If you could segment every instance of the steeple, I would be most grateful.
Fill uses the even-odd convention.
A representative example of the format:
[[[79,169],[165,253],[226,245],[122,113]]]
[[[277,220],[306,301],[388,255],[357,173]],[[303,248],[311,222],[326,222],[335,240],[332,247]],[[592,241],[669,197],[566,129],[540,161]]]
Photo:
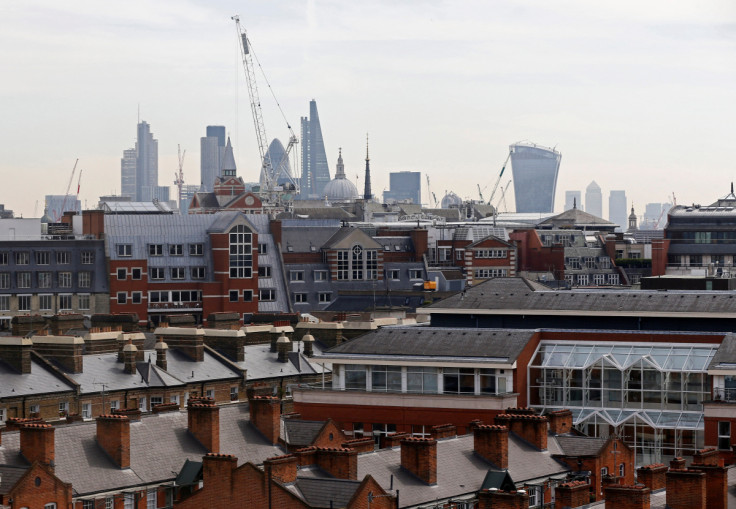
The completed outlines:
[[[229,135],[227,141],[221,171],[221,175],[224,177],[232,177],[236,176],[236,167],[233,152],[233,151]]]
[[[339,149],[339,155],[337,164],[336,168],[336,172],[335,179],[344,179],[346,178],[345,174],[343,161],[341,153],[341,146]]]
[[[367,201],[373,198],[371,190],[370,171],[369,161],[370,162],[369,156],[368,133],[366,136],[366,163],[365,176],[364,199]]]
[[[633,204],[632,204],[630,216],[629,214],[628,219],[628,227],[627,231],[630,232],[635,231],[638,229],[637,224],[637,217],[634,210]]]

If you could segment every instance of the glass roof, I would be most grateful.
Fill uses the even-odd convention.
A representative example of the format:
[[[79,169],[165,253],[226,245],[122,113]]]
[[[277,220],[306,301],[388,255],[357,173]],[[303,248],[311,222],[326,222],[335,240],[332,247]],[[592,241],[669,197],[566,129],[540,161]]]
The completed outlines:
[[[541,342],[530,366],[539,367],[568,368],[586,368],[603,358],[611,365],[623,370],[643,359],[657,369],[664,371],[704,371],[717,351],[719,345],[715,344],[689,345],[664,345],[660,344],[650,345],[636,345],[621,343],[573,344],[567,343]]]
[[[600,422],[604,421],[614,426],[619,426],[623,424],[636,422],[643,423],[659,429],[687,429],[700,430],[704,429],[703,414],[698,412],[683,412],[640,410],[586,409],[572,409],[573,421],[574,425],[590,421],[595,418]],[[543,408],[541,412],[560,409],[556,407]]]

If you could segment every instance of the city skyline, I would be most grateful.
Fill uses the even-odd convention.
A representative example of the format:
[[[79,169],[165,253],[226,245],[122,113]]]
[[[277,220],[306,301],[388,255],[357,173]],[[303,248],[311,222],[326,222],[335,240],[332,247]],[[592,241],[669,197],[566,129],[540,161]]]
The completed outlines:
[[[579,188],[594,178],[603,189],[625,189],[632,203],[664,202],[675,192],[679,203],[702,203],[727,193],[732,163],[728,147],[736,132],[730,121],[736,112],[730,93],[736,83],[735,6],[727,2],[707,2],[694,6],[655,2],[642,6],[628,1],[605,7],[572,2],[549,5],[465,2],[461,4],[349,5],[315,1],[300,5],[244,5],[229,1],[212,7],[202,2],[156,4],[155,8],[134,2],[95,10],[81,2],[58,4],[38,1],[2,7],[8,28],[1,35],[0,63],[11,72],[0,100],[8,119],[1,131],[5,142],[0,150],[0,175],[32,174],[39,189],[30,196],[22,179],[9,179],[2,201],[19,215],[33,216],[35,200],[64,192],[76,157],[84,171],[79,198],[91,208],[102,194],[120,193],[120,153],[134,144],[130,127],[139,117],[152,124],[160,144],[160,185],[172,187],[178,143],[188,152],[184,170],[186,185],[198,184],[199,140],[206,125],[221,124],[229,126],[240,174],[247,181],[256,181],[260,165],[231,14],[240,13],[259,58],[289,122],[294,127],[310,98],[318,100],[326,152],[333,155],[342,146],[347,177],[363,189],[363,135],[371,131],[373,192],[380,197],[392,171],[419,170],[430,176],[432,189],[438,197],[451,190],[465,198],[477,198],[477,183],[491,191],[511,143],[525,139],[564,152],[555,200],[557,212],[563,207],[563,190]],[[263,109],[269,138],[288,139],[285,124],[261,80]],[[708,179],[691,178],[708,170]]]

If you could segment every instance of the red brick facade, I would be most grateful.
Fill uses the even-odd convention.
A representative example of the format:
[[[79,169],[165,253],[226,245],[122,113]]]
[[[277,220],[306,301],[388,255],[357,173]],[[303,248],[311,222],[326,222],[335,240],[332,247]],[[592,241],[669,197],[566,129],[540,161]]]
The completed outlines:
[[[605,488],[605,507],[613,509],[650,509],[650,489],[640,485],[615,485],[610,485]]]
[[[401,466],[408,471],[427,484],[432,485],[437,483],[437,441],[433,439],[415,438],[406,438],[401,441]]]

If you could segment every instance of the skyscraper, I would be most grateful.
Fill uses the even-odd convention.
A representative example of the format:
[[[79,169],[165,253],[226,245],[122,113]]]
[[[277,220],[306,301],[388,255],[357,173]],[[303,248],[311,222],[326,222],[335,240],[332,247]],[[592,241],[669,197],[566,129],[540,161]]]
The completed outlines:
[[[384,203],[397,202],[397,201],[408,200],[415,204],[421,204],[421,173],[416,171],[403,171],[399,172],[390,172],[390,191],[383,191],[383,199]]]
[[[291,183],[293,180],[289,158],[287,158],[286,151],[280,140],[276,138],[272,140],[266,153],[263,158],[270,158],[270,162],[271,170],[270,179],[273,185],[285,185]],[[260,181],[261,189],[265,188],[266,181],[265,166],[262,166]]]
[[[304,199],[313,198],[322,198],[324,188],[331,180],[317,108],[315,100],[310,100],[310,117],[301,117],[302,170],[300,198]]]
[[[560,153],[553,149],[539,146],[528,143],[519,143],[510,146],[513,179],[516,208],[516,212],[525,213],[548,213],[554,211],[554,201],[557,179],[561,157]]]
[[[586,187],[585,202],[585,212],[593,215],[602,219],[602,194],[601,189],[595,181],[594,181]]]
[[[626,195],[624,190],[611,190],[609,196],[609,215],[608,219],[619,226],[622,231],[626,230],[628,226],[627,203]]]
[[[582,205],[581,196],[581,191],[576,190],[574,191],[565,191],[565,204],[564,209],[565,211],[573,209],[575,207],[581,210],[583,209]]]
[[[160,193],[158,190],[152,189],[158,187],[158,141],[154,138],[150,130],[150,126],[147,122],[143,121],[137,125],[136,162],[136,201],[148,201],[148,196],[152,197]]]
[[[201,184],[205,191],[212,192],[215,178],[221,176],[221,168],[225,147],[225,126],[207,126],[206,131],[206,137],[201,137]]]
[[[137,166],[136,159],[136,149],[134,148],[124,150],[122,159],[121,160],[121,195],[130,197],[131,199],[135,199],[136,195],[136,170]]]

